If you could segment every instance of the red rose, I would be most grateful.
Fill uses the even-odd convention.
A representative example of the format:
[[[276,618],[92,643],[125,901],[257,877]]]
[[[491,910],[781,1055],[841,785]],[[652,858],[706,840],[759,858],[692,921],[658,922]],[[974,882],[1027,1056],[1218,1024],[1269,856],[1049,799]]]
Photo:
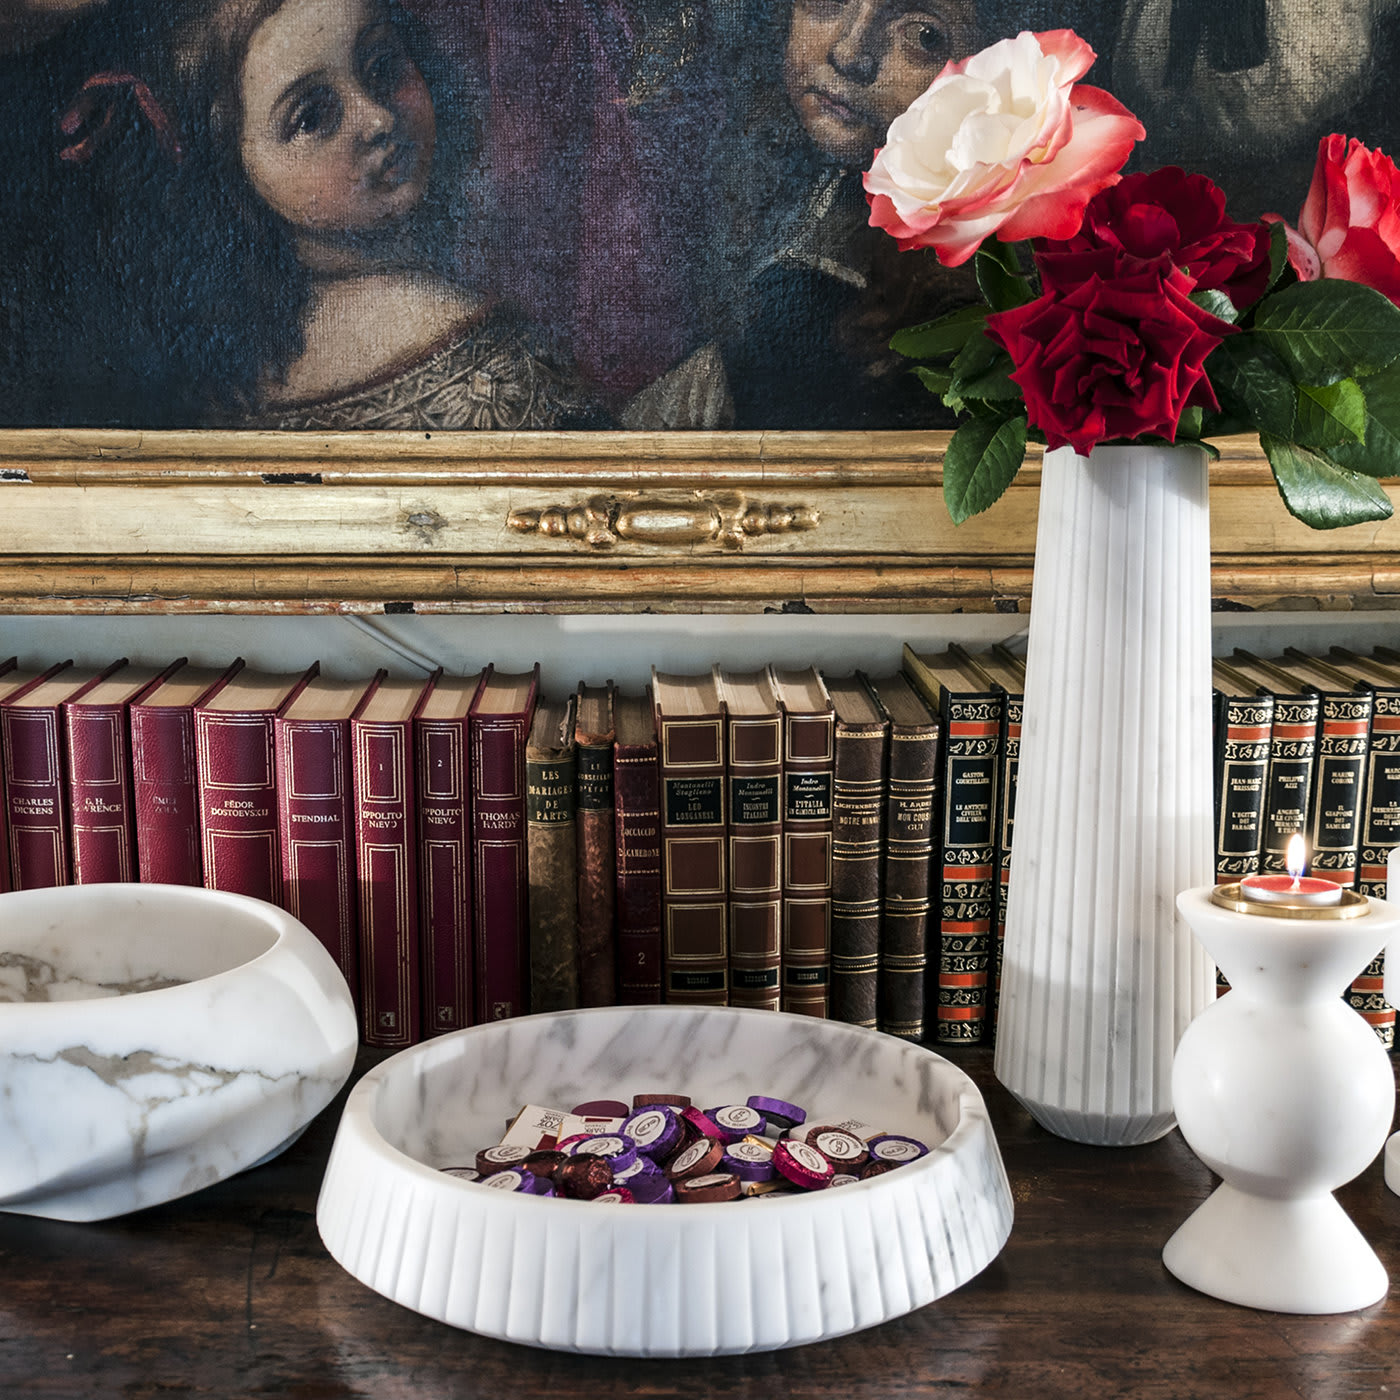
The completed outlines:
[[[1118,185],[1100,192],[1089,202],[1080,232],[1066,241],[1037,244],[1037,261],[1041,264],[1064,253],[1108,249],[1150,262],[1165,255],[1191,278],[1197,290],[1221,290],[1241,310],[1255,302],[1267,288],[1270,269],[1269,231],[1265,223],[1239,224],[1226,217],[1224,193],[1206,177],[1187,173],[1175,166],[1125,176]]]
[[[1264,215],[1267,221],[1285,223],[1290,263],[1302,281],[1328,277],[1366,284],[1400,305],[1400,174],[1391,158],[1335,133],[1320,142],[1313,178],[1296,230],[1275,214]]]
[[[987,332],[1009,352],[1015,366],[1011,377],[1023,390],[1030,425],[1041,430],[1051,448],[1068,445],[1084,456],[1098,443],[1152,435],[1174,441],[1181,414],[1188,406],[1219,407],[1203,366],[1207,357],[1234,328],[1189,301],[1194,283],[1165,256],[1152,263],[1104,252],[1065,255],[1076,260],[1080,278],[1058,291],[1053,286],[1034,302],[987,317]]]

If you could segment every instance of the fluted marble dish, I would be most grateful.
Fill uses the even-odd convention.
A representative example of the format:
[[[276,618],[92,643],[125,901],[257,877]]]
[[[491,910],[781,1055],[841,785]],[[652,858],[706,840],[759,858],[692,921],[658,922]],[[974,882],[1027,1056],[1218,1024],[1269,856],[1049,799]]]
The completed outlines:
[[[331,1256],[370,1289],[432,1318],[489,1336],[552,1349],[629,1356],[702,1356],[795,1346],[869,1327],[929,1303],[971,1279],[997,1255],[1011,1231],[1012,1205],[1002,1161],[980,1094],[964,1072],[919,1046],[842,1024],[762,1011],[668,1006],[587,1010],[521,1018],[456,1032],[399,1053],[366,1075],[350,1093],[328,1165],[316,1217]],[[920,1138],[933,1149],[925,1158],[864,1183],[806,1194],[721,1204],[611,1205],[501,1193],[445,1174],[439,1168],[473,1163],[477,1149],[498,1142],[508,1121],[525,1103],[555,1108],[655,1091],[685,1092],[706,1108],[760,1094],[804,1105],[812,1122],[852,1118]]]
[[[186,1195],[266,1159],[288,1146],[345,1083],[354,1062],[358,1028],[348,987],[329,954],[303,923],[260,900],[196,888],[135,883],[75,886],[0,894],[0,1210],[68,1220],[102,1220]]]

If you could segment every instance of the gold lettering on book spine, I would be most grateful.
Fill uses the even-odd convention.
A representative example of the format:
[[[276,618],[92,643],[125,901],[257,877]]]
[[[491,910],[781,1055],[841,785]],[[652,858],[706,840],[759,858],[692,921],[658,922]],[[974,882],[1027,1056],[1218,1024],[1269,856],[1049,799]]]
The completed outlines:
[[[507,527],[515,532],[580,541],[594,549],[608,549],[621,542],[674,547],[713,544],[729,550],[741,550],[747,541],[768,535],[797,533],[816,529],[821,513],[808,506],[757,502],[738,490],[676,493],[613,493],[593,495],[576,504],[514,509],[507,515]]]

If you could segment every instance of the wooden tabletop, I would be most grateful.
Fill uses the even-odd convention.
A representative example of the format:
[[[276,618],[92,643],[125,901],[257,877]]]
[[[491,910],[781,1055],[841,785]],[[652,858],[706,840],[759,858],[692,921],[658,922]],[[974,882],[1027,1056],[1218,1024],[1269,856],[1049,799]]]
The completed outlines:
[[[1177,1133],[1146,1147],[1112,1151],[1064,1143],[1036,1127],[991,1077],[991,1051],[979,1047],[951,1056],[972,1074],[987,1098],[1014,1193],[1017,1216],[1006,1249],[979,1277],[948,1297],[903,1318],[845,1338],[786,1351],[701,1361],[612,1360],[529,1349],[457,1331],[378,1297],[330,1260],[314,1225],[315,1198],[340,1109],[339,1099],[281,1159],[186,1199],[115,1221],[81,1226],[0,1214],[0,1395],[9,1400],[183,1397],[411,1400],[466,1397],[747,1396],[901,1397],[967,1393],[1037,1400],[1060,1396],[1335,1400],[1400,1393],[1400,1198],[1386,1190],[1379,1160],[1338,1197],[1391,1271],[1395,1292],[1386,1302],[1333,1318],[1259,1313],[1201,1297],[1169,1277],[1159,1259],[1163,1243],[1214,1184]]]

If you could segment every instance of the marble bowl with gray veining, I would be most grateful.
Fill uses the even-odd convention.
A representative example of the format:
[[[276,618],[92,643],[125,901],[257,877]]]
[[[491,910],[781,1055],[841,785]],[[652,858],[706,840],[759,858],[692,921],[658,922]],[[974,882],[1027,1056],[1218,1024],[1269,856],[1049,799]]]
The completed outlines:
[[[357,1024],[348,986],[327,951],[301,922],[261,900],[191,887],[131,883],[74,886],[0,894],[0,1210],[67,1220],[105,1219],[184,1196],[275,1155],[294,1140],[348,1079],[357,1047]]]
[[[350,1092],[323,1183],[316,1218],[331,1256],[368,1287],[429,1317],[485,1335],[556,1350],[645,1357],[705,1356],[791,1347],[870,1327],[931,1302],[970,1280],[996,1257],[1010,1233],[1013,1203],[982,1095],[967,1075],[941,1056],[915,1045],[848,1025],[770,1012],[701,1007],[661,1006],[597,1009],[520,1018],[456,1032],[401,1052],[371,1071]],[[854,1119],[928,1143],[929,1155],[885,1175],[840,1188],[721,1204],[613,1205],[495,1191],[440,1170],[473,1163],[477,1150],[500,1140],[508,1120],[525,1104],[567,1110],[581,1103],[656,1091],[685,1092],[701,1107],[741,1101],[756,1093],[802,1105],[810,1122]]]

